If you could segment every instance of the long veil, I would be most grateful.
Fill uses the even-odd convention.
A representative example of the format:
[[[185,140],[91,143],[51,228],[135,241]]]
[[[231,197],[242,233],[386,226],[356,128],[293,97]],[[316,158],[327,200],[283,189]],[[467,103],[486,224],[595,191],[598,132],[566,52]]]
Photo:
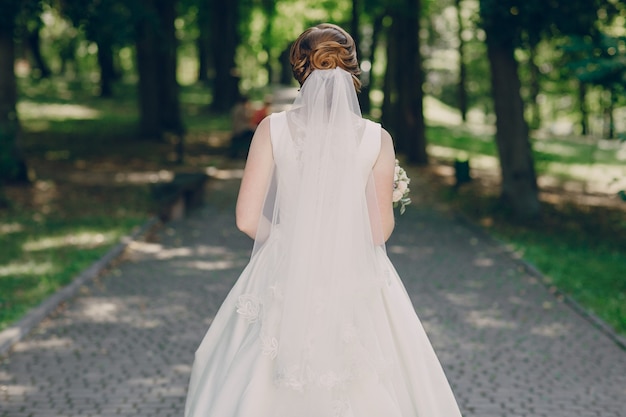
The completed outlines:
[[[385,253],[371,171],[380,150],[380,126],[361,118],[350,74],[340,69],[313,71],[304,84],[291,111],[272,115],[270,123],[274,168],[250,261],[217,314],[196,353],[186,405],[186,416],[275,417],[405,417],[409,416],[460,417],[460,413],[444,373],[398,276]]]
[[[342,69],[314,70],[304,83],[292,108],[286,115],[286,127],[280,131],[272,131],[274,146],[290,140],[291,153],[283,156],[275,149],[275,158],[289,158],[275,166],[252,256],[259,255],[274,236],[279,236],[282,243],[279,259],[275,259],[275,282],[260,303],[264,306],[261,334],[263,350],[274,358],[274,382],[278,387],[317,394],[312,397],[320,408],[320,390],[328,393],[329,407],[337,407],[341,390],[346,388],[351,380],[380,376],[390,366],[382,338],[390,340],[388,333],[376,328],[376,318],[370,317],[369,308],[380,301],[377,296],[386,279],[385,270],[376,251],[385,251],[371,173],[371,166],[364,168],[359,158],[367,122],[362,118],[351,75]],[[288,409],[288,403],[294,396],[286,396],[279,406]],[[372,314],[382,311],[374,307]]]

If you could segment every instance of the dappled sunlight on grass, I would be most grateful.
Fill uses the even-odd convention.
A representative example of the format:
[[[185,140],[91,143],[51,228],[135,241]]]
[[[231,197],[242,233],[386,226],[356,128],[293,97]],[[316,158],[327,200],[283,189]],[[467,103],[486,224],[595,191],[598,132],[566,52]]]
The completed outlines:
[[[53,188],[58,192],[49,194],[51,187],[41,187],[39,182],[33,187],[13,187],[5,189],[12,202],[12,208],[0,210],[0,228],[5,232],[0,234],[0,330],[17,319],[30,308],[38,304],[47,296],[63,286],[98,259],[124,235],[129,233],[132,228],[145,220],[147,211],[139,199],[137,192],[125,194],[120,190],[106,193],[100,202],[92,189],[82,190],[75,188],[69,194],[65,185]]]
[[[27,240],[22,246],[23,250],[31,252],[44,250],[66,246],[74,246],[83,248],[92,247],[96,247],[101,245],[110,244],[119,236],[113,232],[102,233],[93,231],[95,232],[88,232],[70,233],[66,235],[58,236],[49,236],[31,240]]]
[[[575,147],[570,144],[558,143],[551,142],[545,141],[536,141],[533,146],[535,150],[536,150],[561,156],[576,156],[580,153]]]
[[[0,265],[0,277],[16,276],[23,275],[42,275],[52,273],[58,271],[58,266],[49,261],[37,262],[30,260],[23,262],[13,262],[6,264]]]
[[[598,198],[588,198],[587,194],[603,195],[605,204],[614,205],[607,199],[616,196],[619,191],[626,189],[626,165],[620,158],[619,150],[626,147],[616,141],[600,141],[587,138],[544,138],[532,141],[539,184],[541,188],[561,189],[585,201],[598,205]],[[500,172],[494,138],[489,135],[477,136],[461,126],[429,126],[428,131],[428,154],[440,161],[469,160],[473,177],[482,180],[494,181],[499,178]],[[455,171],[451,171],[446,175],[453,175]]]
[[[0,224],[0,234],[5,234],[16,233],[20,232],[24,230],[24,226],[22,224],[18,223],[2,223],[4,224]]]
[[[102,111],[85,105],[65,103],[46,103],[23,100],[18,103],[18,111],[21,119],[27,121],[32,120],[64,121],[69,120],[93,120],[102,117]]]
[[[495,170],[499,169],[499,162],[497,158],[492,156],[484,155],[478,153],[470,152],[449,147],[434,145],[428,145],[428,151],[429,155],[442,159],[447,159],[451,160],[455,159],[464,160],[471,160],[471,168],[474,168],[490,170]]]
[[[586,190],[603,193],[615,194],[620,190],[626,188],[626,166],[599,164],[586,165],[582,164],[571,164],[556,162],[548,162],[545,165],[544,171],[552,176],[568,179],[577,180],[581,182],[587,183]]]
[[[113,178],[116,183],[135,184],[144,184],[173,181],[174,176],[174,172],[169,170],[161,170],[157,171],[133,172],[119,172],[115,174]]]

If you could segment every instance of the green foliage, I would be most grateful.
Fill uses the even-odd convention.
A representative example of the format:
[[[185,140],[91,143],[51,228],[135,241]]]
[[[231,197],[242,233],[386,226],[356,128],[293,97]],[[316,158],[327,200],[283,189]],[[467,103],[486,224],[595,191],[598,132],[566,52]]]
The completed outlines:
[[[133,19],[132,12],[136,13],[142,10],[138,5],[136,1],[104,0],[64,0],[62,8],[63,13],[71,20],[75,27],[82,28],[87,38],[93,41],[108,40],[111,44],[122,45],[128,43],[132,40],[133,28]]]
[[[41,0],[0,0],[0,28],[13,28],[16,23],[16,19],[19,15],[21,13],[26,16],[36,16],[41,9]]]
[[[541,38],[558,33],[583,35],[592,31],[595,24],[598,10],[602,8],[613,10],[612,3],[608,0],[480,0],[480,10],[481,24],[487,33],[495,34],[487,41],[515,47],[520,46],[526,40],[532,45],[538,43]]]
[[[597,37],[570,37],[567,44],[562,47],[572,59],[567,66],[582,83],[602,86],[606,88],[620,88],[626,85],[626,36],[610,36],[601,32]]]

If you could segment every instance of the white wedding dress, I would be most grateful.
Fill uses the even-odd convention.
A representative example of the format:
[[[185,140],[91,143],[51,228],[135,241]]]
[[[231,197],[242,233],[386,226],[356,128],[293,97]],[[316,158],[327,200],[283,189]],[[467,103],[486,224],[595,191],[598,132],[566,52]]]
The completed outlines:
[[[251,259],[215,317],[195,356],[185,410],[185,417],[461,417],[451,389],[402,283],[387,256],[380,238],[380,222],[373,192],[372,173],[381,145],[381,129],[379,125],[361,118],[350,75],[342,70],[312,71],[291,111],[271,115],[270,123],[271,141],[275,165]]]

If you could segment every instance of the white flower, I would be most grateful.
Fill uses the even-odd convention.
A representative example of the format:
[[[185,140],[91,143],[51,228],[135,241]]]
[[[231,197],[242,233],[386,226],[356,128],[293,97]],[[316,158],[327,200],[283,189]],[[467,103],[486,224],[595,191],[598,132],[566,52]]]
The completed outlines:
[[[407,205],[412,202],[408,196],[410,190],[408,186],[410,183],[410,179],[407,174],[405,170],[399,165],[399,162],[396,158],[395,165],[394,174],[393,193],[392,198],[394,207],[400,206],[400,214],[403,214],[405,210]]]
[[[396,190],[393,191],[393,201],[394,203],[399,202],[402,198],[403,196],[403,192],[400,191],[396,189]]]
[[[260,314],[261,304],[259,299],[255,296],[250,294],[245,294],[239,296],[237,304],[237,312],[246,320],[250,323],[253,323],[259,320]]]
[[[263,354],[269,356],[272,360],[276,358],[278,351],[278,340],[274,337],[262,336],[261,341],[261,348]]]
[[[399,181],[398,181],[396,189],[402,193],[404,196],[405,191],[408,189],[408,185],[407,182],[401,180]]]

